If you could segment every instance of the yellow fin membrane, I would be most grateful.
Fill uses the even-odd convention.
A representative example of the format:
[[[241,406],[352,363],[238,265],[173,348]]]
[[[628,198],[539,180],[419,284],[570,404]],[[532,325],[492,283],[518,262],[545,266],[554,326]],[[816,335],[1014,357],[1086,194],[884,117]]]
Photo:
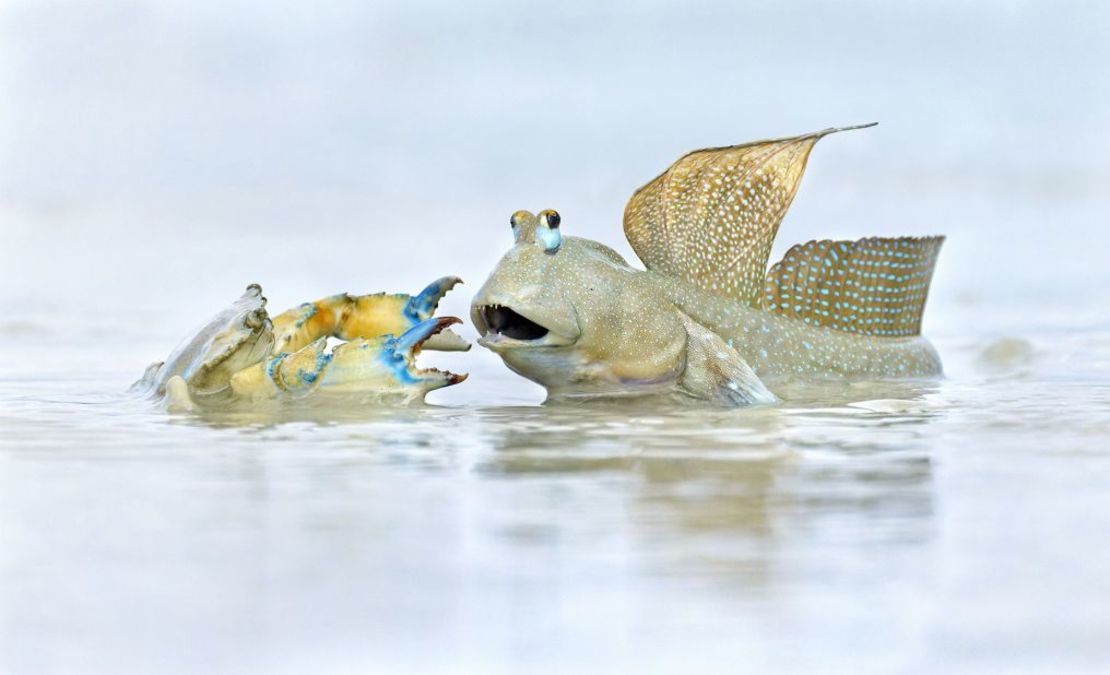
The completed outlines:
[[[800,184],[811,149],[819,139],[834,132],[862,127],[831,128],[800,136],[694,151],[680,158],[668,170],[635,192],[625,208],[624,228],[627,239],[648,269],[691,282],[708,291],[730,297],[757,309],[761,304],[764,275],[777,230]]]

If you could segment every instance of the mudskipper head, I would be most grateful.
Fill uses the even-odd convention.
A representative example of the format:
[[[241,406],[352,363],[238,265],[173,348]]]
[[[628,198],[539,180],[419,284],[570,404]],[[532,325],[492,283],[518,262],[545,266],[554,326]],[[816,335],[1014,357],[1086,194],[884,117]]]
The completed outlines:
[[[561,216],[551,209],[535,214],[518,210],[509,220],[515,244],[501,259],[472,302],[471,319],[482,337],[477,342],[497,353],[511,370],[543,385],[556,394],[626,392],[630,383],[647,385],[672,379],[684,344],[684,333],[672,314],[656,306],[655,298],[642,292],[638,273],[613,250],[594,241],[564,235]]]
[[[560,228],[561,218],[556,211],[547,210],[535,215],[527,211],[516,211],[509,220],[515,244],[503,257],[472,303],[471,317],[482,336],[479,343],[502,355],[513,350],[531,350],[574,345],[581,338],[581,330],[573,299],[568,297],[567,259],[576,255],[573,243],[564,250],[564,241]]]

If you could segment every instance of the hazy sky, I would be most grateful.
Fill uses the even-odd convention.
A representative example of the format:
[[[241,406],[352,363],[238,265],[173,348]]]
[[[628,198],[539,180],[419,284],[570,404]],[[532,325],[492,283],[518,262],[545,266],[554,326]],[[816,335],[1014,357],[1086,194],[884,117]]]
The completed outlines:
[[[685,3],[556,3],[530,8],[523,3],[206,2],[108,2],[8,2],[2,10],[3,148],[1,180],[5,201],[131,197],[138,191],[364,189],[424,193],[437,187],[458,194],[487,181],[514,183],[514,190],[570,175],[581,181],[626,171],[647,179],[661,161],[692,147],[875,120],[890,126],[891,156],[927,149],[930,155],[902,161],[928,167],[957,162],[991,166],[970,144],[993,149],[1017,169],[1030,169],[1036,145],[1045,143],[1054,165],[1106,168],[1106,127],[1110,21],[1104,4],[994,2],[990,3]],[[1083,137],[1093,145],[1059,152]]]
[[[153,2],[14,2],[0,3],[0,227],[11,242],[4,259],[8,281],[73,273],[108,290],[147,281],[155,266],[124,274],[124,263],[180,243],[216,251],[212,270],[233,264],[218,251],[241,246],[263,254],[253,237],[328,233],[327,248],[405,244],[398,233],[426,232],[421,244],[437,273],[459,268],[478,278],[508,242],[500,227],[515,208],[559,208],[569,230],[624,247],[618,224],[627,195],[687,150],[873,120],[879,128],[821,141],[787,223],[782,246],[816,236],[948,233],[947,259],[972,267],[998,237],[1030,244],[1014,254],[1020,265],[1048,276],[1070,259],[1076,238],[1105,236],[1106,185],[1110,177],[1110,40],[1110,13],[1104,3],[996,2],[555,3]],[[427,275],[380,252],[368,263],[403,282]],[[86,257],[100,246],[112,249],[111,266],[91,267]],[[334,275],[320,282],[351,284],[364,277]],[[226,278],[265,273],[260,264]],[[1070,242],[1045,234],[1070,230]]]

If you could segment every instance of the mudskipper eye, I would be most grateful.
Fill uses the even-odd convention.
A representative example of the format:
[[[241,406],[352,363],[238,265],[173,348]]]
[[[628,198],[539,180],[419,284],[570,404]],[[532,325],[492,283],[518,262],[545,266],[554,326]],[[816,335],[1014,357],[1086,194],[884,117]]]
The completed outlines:
[[[552,210],[544,210],[540,215],[542,222],[547,226],[537,230],[536,235],[537,239],[541,242],[545,250],[549,254],[553,254],[557,252],[561,246],[561,234],[558,228],[561,221],[559,214]]]
[[[516,218],[516,214],[514,213],[510,218],[510,225],[512,228],[516,228],[518,224]]]

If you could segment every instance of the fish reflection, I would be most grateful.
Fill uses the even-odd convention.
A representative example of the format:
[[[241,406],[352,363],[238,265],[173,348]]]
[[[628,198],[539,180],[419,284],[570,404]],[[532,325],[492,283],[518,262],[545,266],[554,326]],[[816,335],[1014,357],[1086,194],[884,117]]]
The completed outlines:
[[[493,452],[475,469],[490,479],[536,479],[544,487],[565,490],[565,510],[588,518],[593,508],[620,513],[621,522],[614,526],[628,542],[628,555],[659,575],[683,575],[694,571],[750,588],[774,583],[780,565],[789,563],[790,551],[822,551],[812,540],[826,537],[829,530],[879,546],[921,546],[933,536],[933,469],[924,432],[941,414],[927,399],[937,384],[873,383],[846,392],[839,405],[828,407],[828,391],[810,392],[823,407],[796,406],[723,411],[652,410],[615,403],[606,408],[565,405],[481,411],[481,429]],[[504,534],[541,533],[548,544],[582,536],[572,521],[541,522],[543,511],[518,514]]]

